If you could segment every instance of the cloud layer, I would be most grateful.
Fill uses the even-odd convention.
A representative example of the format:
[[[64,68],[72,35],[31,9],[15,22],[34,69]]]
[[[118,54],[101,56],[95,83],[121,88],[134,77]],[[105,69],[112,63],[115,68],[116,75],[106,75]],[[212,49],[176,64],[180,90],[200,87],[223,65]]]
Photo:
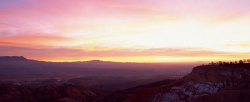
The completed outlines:
[[[127,0],[67,0],[12,0],[10,1],[0,1],[0,37],[1,55],[21,55],[40,60],[81,60],[100,59],[116,61],[147,61],[151,62],[166,61],[177,58],[187,61],[202,60],[212,60],[228,58],[231,59],[250,57],[249,55],[250,45],[245,43],[249,42],[250,32],[249,26],[250,20],[250,2],[247,0],[200,0],[202,1],[194,0]],[[129,57],[125,60],[118,60],[126,57]],[[144,60],[145,58],[151,59],[153,60]]]

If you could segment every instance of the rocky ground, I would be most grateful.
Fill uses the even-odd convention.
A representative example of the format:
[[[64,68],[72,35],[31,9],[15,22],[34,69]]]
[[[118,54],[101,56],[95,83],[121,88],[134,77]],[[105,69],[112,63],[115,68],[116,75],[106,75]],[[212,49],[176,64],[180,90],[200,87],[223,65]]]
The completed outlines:
[[[249,62],[241,65],[206,65],[195,67],[190,74],[181,79],[170,84],[164,85],[160,87],[138,90],[134,96],[129,101],[136,102],[142,101],[145,102],[182,102],[191,101],[198,102],[202,101],[213,102],[219,101],[217,102],[236,102],[241,101],[245,102],[250,101],[250,98],[246,97],[250,95],[250,88],[249,86],[250,82],[249,77],[250,79],[250,66]]]

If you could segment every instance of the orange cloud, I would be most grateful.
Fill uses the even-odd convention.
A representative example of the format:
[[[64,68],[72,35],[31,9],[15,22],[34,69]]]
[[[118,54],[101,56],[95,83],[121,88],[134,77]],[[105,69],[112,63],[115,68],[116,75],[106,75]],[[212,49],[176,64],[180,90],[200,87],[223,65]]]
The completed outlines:
[[[18,35],[7,33],[6,35],[2,35],[1,39],[0,37],[0,42],[4,42],[19,43],[26,43],[42,45],[45,44],[43,45],[48,45],[50,42],[50,44],[54,42],[58,42],[66,40],[69,40],[69,38],[67,38],[59,36],[53,35],[41,34],[37,33],[33,34],[22,34]]]
[[[136,50],[128,49],[112,51],[87,51],[75,49],[57,48],[52,48],[48,49],[44,48],[37,49],[33,48],[18,47],[0,46],[0,53],[4,55],[16,56],[20,56],[21,55],[33,59],[52,61],[59,60],[63,61],[78,60],[89,60],[98,59],[114,61],[120,58],[119,62],[120,61],[134,62],[132,61],[142,62],[146,60],[153,62],[158,61],[169,59],[169,60],[173,59],[173,60],[178,62],[184,60],[188,60],[188,59],[193,61],[193,59],[201,61],[204,61],[222,59],[231,60],[235,58],[245,58],[245,56],[249,56],[250,54],[250,53],[239,53],[223,52],[219,52],[204,50],[192,49],[194,50],[180,49],[164,49],[166,48],[158,49]],[[131,61],[128,60],[130,59]]]
[[[164,60],[169,58],[177,61],[184,60],[201,60],[203,59],[228,57],[232,58],[237,57],[249,57],[249,49],[250,45],[246,44],[235,44],[244,41],[249,41],[250,2],[247,0],[236,1],[238,0],[202,0],[200,1],[194,0],[112,0],[50,0],[21,0],[8,0],[0,2],[0,43],[2,55],[21,55],[36,59],[47,60],[55,60],[59,59],[70,60],[85,60],[98,58],[107,60],[132,61],[137,61],[141,60],[150,61],[157,61]],[[123,58],[127,60],[118,60]]]

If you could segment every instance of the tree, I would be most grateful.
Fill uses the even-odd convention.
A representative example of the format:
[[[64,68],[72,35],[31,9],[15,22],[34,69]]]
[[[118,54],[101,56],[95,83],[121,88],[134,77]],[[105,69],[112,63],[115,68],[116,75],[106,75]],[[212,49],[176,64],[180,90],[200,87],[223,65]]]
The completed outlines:
[[[250,59],[247,59],[247,62],[250,63]]]
[[[239,64],[243,64],[244,63],[243,60],[239,60]]]
[[[228,62],[223,62],[224,65],[228,64],[226,63]]]
[[[219,65],[223,65],[223,62],[221,61],[219,61]]]
[[[208,64],[212,65],[216,65],[215,64],[214,62],[212,62]]]
[[[230,62],[230,65],[233,65],[233,62]]]

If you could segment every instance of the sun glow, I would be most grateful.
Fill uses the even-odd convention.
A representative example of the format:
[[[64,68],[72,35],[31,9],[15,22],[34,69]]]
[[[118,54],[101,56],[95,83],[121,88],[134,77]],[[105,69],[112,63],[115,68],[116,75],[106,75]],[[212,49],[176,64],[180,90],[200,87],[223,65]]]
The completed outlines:
[[[60,1],[60,6],[57,0],[53,1],[39,0],[35,2],[31,0],[23,0],[27,2],[14,2],[0,2],[0,51],[2,55],[21,55],[30,58],[42,60],[57,61],[91,60],[95,59],[124,62],[167,62],[220,60],[224,58],[234,59],[236,57],[238,59],[248,57],[250,48],[249,42],[250,32],[249,25],[250,21],[249,16],[250,7],[246,4],[250,4],[248,1],[237,1],[236,5],[234,0],[230,1],[214,1],[216,0],[198,2],[194,0],[188,2],[151,0],[145,1],[136,0],[132,1],[117,0],[91,1],[71,0],[73,1]]]

